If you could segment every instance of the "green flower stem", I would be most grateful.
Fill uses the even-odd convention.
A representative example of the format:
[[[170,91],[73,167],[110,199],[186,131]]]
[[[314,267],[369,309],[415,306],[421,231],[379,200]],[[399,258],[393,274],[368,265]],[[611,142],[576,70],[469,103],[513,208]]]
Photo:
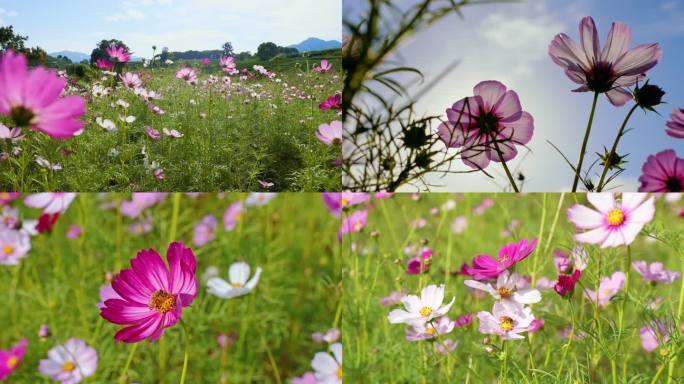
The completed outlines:
[[[184,355],[183,366],[181,375],[180,384],[184,384],[186,379],[189,354],[189,334],[186,326],[182,319],[179,319],[183,329],[184,333],[185,344],[184,349]],[[176,194],[175,196],[180,194]]]
[[[124,367],[119,377],[119,383],[122,384],[126,384],[128,381],[127,373],[135,353],[139,344],[140,343],[135,343],[132,347]]]
[[[511,173],[503,157],[503,154],[494,135],[492,135],[491,138],[500,160],[505,172],[512,187],[514,191],[518,194],[519,190]]]
[[[580,176],[582,166],[591,129],[592,127],[596,107],[599,93],[595,92],[594,96],[591,110],[581,150],[578,162],[576,169],[575,177],[573,183],[572,192],[576,192]]]
[[[682,279],[679,298],[678,307],[676,318],[678,323],[682,321],[682,314],[684,307],[684,279]],[[668,369],[668,379],[667,383],[670,384],[673,378],[674,370],[677,359],[678,353],[676,353],[670,361]],[[680,258],[682,262],[682,269],[684,269],[684,253],[680,254]],[[681,353],[681,347],[679,351]]]
[[[605,187],[604,182],[605,177],[609,168],[612,157],[615,155],[619,141],[623,135],[623,133],[628,121],[638,106],[639,105],[635,103],[626,116],[621,126],[615,139],[612,147],[610,152],[605,160],[604,168],[597,186],[597,192],[601,192],[604,187]]]

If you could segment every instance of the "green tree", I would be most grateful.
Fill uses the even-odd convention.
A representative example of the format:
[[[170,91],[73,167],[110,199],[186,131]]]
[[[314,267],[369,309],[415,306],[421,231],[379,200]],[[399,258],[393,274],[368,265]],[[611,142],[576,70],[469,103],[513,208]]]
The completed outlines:
[[[46,51],[39,47],[25,49],[24,52],[30,66],[45,65],[48,59],[48,55]]]
[[[16,34],[13,30],[13,26],[9,26],[5,27],[0,27],[0,50],[4,51],[8,49],[11,49],[15,51],[24,51],[24,43],[28,38],[28,36],[23,36]]]
[[[90,59],[90,65],[95,64],[98,59],[109,59],[109,56],[106,50],[113,42],[117,47],[123,47],[127,52],[131,52],[130,51],[129,47],[121,41],[116,39],[112,39],[108,40],[103,40],[99,43],[98,43],[96,48],[92,51]]]
[[[231,42],[225,42],[222,47],[224,56],[233,56],[234,54],[234,52],[233,47]]]
[[[257,51],[257,56],[262,60],[269,60],[274,57],[279,53],[279,47],[275,44],[271,42],[266,42],[259,45]]]

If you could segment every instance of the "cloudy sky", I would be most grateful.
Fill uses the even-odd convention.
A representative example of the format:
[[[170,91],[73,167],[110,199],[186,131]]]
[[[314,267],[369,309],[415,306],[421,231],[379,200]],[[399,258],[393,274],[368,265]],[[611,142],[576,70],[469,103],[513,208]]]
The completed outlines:
[[[281,45],[297,44],[309,37],[317,37],[327,40],[341,40],[341,5],[339,0],[250,0],[246,1],[230,0],[132,0],[118,1],[66,0],[0,0],[0,25],[12,24],[19,33],[29,36],[28,46],[39,46],[50,52],[68,50],[90,53],[96,44],[102,39],[115,38],[123,40],[139,56],[151,56],[153,44],[159,48],[166,46],[175,51],[219,49],[225,41],[231,41],[236,51],[256,51],[257,46],[266,40]]]
[[[441,114],[458,99],[472,95],[472,87],[482,80],[499,80],[519,94],[523,109],[531,113],[535,120],[535,134],[529,146],[532,151],[523,161],[520,155],[510,163],[511,168],[520,169],[528,179],[525,191],[557,191],[570,189],[574,173],[547,140],[559,147],[571,161],[576,163],[591,104],[592,94],[569,92],[576,87],[548,57],[548,44],[557,33],[564,32],[577,41],[579,20],[585,15],[593,16],[603,45],[612,21],[623,21],[632,28],[632,47],[644,43],[659,42],[663,50],[663,59],[649,74],[652,83],[662,86],[667,93],[665,99],[668,103],[657,108],[661,115],[636,111],[628,126],[632,130],[621,140],[619,154],[630,153],[627,171],[612,186],[623,186],[617,190],[636,190],[642,164],[648,155],[666,149],[675,149],[680,157],[684,157],[684,140],[670,139],[664,132],[665,121],[675,107],[684,107],[684,75],[681,69],[684,64],[684,2],[668,0],[643,1],[639,0],[575,0],[571,1],[533,0],[519,3],[481,5],[464,8],[462,19],[455,15],[448,17],[416,36],[401,48],[398,59],[423,71],[429,82],[455,59],[462,62],[417,103],[418,110],[430,114]],[[631,104],[620,108],[613,107],[602,95],[599,102],[587,154],[590,163],[604,145],[610,146]],[[496,184],[481,174],[441,176],[433,175],[429,181],[439,186],[430,188],[435,191],[498,191],[507,183],[501,165],[492,162],[488,170],[496,174]],[[344,16],[358,14],[361,0],[344,0]],[[460,164],[453,169],[467,169]]]

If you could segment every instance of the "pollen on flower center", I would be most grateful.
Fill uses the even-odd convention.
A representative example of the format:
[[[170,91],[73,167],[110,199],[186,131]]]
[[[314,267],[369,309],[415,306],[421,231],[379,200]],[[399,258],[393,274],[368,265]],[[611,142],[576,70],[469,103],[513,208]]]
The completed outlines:
[[[344,207],[348,206],[349,202],[349,199],[348,199],[344,197],[343,196],[340,200],[340,204],[343,208]]]
[[[9,194],[8,192],[0,192],[0,199],[8,199],[10,195]]]
[[[163,314],[171,310],[175,307],[176,301],[176,296],[165,292],[161,290],[157,290],[152,296],[149,303],[149,307],[156,310],[160,313]]]
[[[618,209],[612,209],[608,214],[607,221],[609,225],[613,226],[617,226],[621,225],[624,221],[624,214],[622,210]]]
[[[10,117],[18,127],[26,127],[30,126],[35,115],[32,111],[22,106],[18,106],[10,109]]]
[[[479,115],[477,119],[476,125],[482,135],[488,135],[497,131],[499,124],[499,118],[494,114],[489,112],[485,112],[481,110]]]
[[[11,356],[7,361],[7,368],[12,369],[16,367],[18,363],[18,358],[15,356]]]
[[[8,255],[14,252],[14,247],[11,245],[4,245],[2,249],[4,254],[7,255]]]
[[[513,328],[513,322],[514,322],[512,318],[507,316],[503,316],[499,318],[500,322],[500,329],[506,332],[511,331]]]
[[[430,316],[432,313],[432,308],[428,307],[422,307],[419,312],[421,316],[426,317]]]
[[[241,283],[231,283],[231,286],[234,288],[242,288],[244,285]]]
[[[436,333],[436,330],[433,328],[427,328],[425,332],[426,334],[433,335],[433,337]]]
[[[68,361],[64,363],[62,367],[62,370],[66,372],[70,372],[74,370],[75,370],[76,366],[73,362],[69,361]]]
[[[342,367],[339,367],[337,371],[337,376],[340,380],[341,379],[343,378],[343,371]]]
[[[509,299],[511,296],[511,290],[508,288],[505,287],[501,287],[497,289],[497,291],[501,297],[505,299]]]

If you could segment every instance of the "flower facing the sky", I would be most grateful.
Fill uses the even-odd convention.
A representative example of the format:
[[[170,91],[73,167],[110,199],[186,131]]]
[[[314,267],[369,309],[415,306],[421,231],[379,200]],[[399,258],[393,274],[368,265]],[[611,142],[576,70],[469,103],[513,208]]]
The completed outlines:
[[[186,83],[191,84],[196,84],[198,78],[197,73],[194,69],[187,67],[186,67],[179,69],[176,73],[176,78],[184,80]]]
[[[321,124],[316,132],[316,136],[318,140],[322,143],[326,145],[338,145],[342,143],[342,121],[334,121],[329,124]]]
[[[613,273],[611,277],[601,277],[598,290],[598,297],[596,292],[587,288],[585,294],[588,299],[602,307],[605,307],[615,295],[624,288],[626,277],[625,272],[617,271]]]
[[[17,127],[28,127],[33,130],[42,132],[55,139],[62,140],[68,139],[81,133],[85,124],[78,119],[85,114],[86,108],[85,100],[79,96],[60,97],[67,84],[66,80],[59,77],[55,72],[48,70],[41,66],[28,70],[27,61],[23,54],[7,50],[0,60],[0,114],[9,116]]]
[[[671,284],[681,276],[681,272],[671,271],[667,270],[661,262],[654,262],[650,264],[642,260],[640,261],[635,261],[631,264],[635,271],[641,275],[646,282]]]
[[[511,243],[500,248],[499,252],[498,259],[488,255],[479,255],[474,258],[472,262],[472,267],[465,264],[462,268],[465,274],[472,277],[476,280],[480,280],[495,279],[507,269],[528,256],[534,251],[537,243],[537,238],[529,242],[524,239],[516,243]]]
[[[493,306],[492,312],[480,311],[477,315],[479,322],[479,331],[484,334],[492,334],[501,336],[504,340],[513,339],[525,339],[520,333],[527,332],[535,318],[529,307],[523,307],[513,302],[507,301],[496,301]]]
[[[14,345],[8,350],[0,350],[0,381],[5,380],[13,371],[19,367],[26,351],[27,345],[28,343],[26,339],[21,339],[18,343]]]
[[[112,61],[119,63],[125,63],[129,61],[132,53],[127,52],[124,47],[119,47],[113,43],[108,47],[107,46],[106,51]]]
[[[666,124],[666,133],[670,136],[674,138],[684,138],[684,108],[676,108],[671,114],[669,119]]]
[[[119,297],[105,300],[100,311],[101,316],[112,323],[128,326],[118,331],[114,337],[118,341],[133,343],[147,339],[151,342],[159,339],[167,328],[174,325],[181,317],[183,308],[192,304],[197,293],[196,262],[193,251],[182,243],[174,242],[169,245],[167,252],[168,267],[157,252],[153,249],[139,251],[137,257],[131,260],[131,269],[122,269],[112,282],[112,287]]]
[[[634,193],[622,193],[621,200],[617,201],[613,193],[587,193],[587,198],[595,209],[578,204],[573,205],[567,212],[569,221],[577,228],[585,231],[574,235],[573,239],[578,242],[594,244],[600,244],[601,248],[612,247],[631,244],[639,233],[645,224],[652,220],[655,212],[655,201],[654,197],[647,198],[646,194]]]
[[[493,296],[496,300],[512,301],[521,305],[537,303],[541,300],[541,293],[536,288],[524,287],[523,281],[520,276],[516,273],[511,274],[506,270],[499,275],[495,283],[484,283],[474,280],[468,280],[464,281],[465,285],[471,288],[481,290],[486,292]]]
[[[88,345],[82,339],[71,338],[62,345],[55,346],[48,351],[48,358],[40,360],[39,367],[39,372],[44,375],[49,377],[53,380],[61,382],[61,384],[76,384],[93,375],[97,367],[98,357],[96,350]]]
[[[498,81],[482,81],[473,88],[474,96],[461,99],[446,110],[448,121],[441,124],[438,129],[438,135],[448,148],[462,148],[461,158],[466,165],[474,169],[485,169],[491,161],[499,162],[512,160],[517,154],[516,145],[525,145],[532,139],[534,129],[533,118],[528,112],[523,111],[517,94]],[[497,152],[501,151],[502,156]]]
[[[113,63],[108,60],[104,59],[97,59],[96,64],[97,68],[103,70],[112,71],[113,67]]]
[[[313,368],[317,384],[342,384],[343,373],[342,346],[340,343],[334,343],[329,347],[332,354],[325,352],[317,352],[311,362],[311,367]]]
[[[604,47],[601,51],[598,34],[593,18],[587,16],[582,19],[579,25],[580,47],[570,37],[563,33],[556,35],[549,45],[549,54],[554,63],[560,66],[570,80],[580,85],[574,92],[588,92],[605,93],[609,101],[616,106],[622,106],[634,96],[625,88],[633,85],[644,78],[646,72],[657,64],[662,55],[662,51],[657,43],[640,45],[632,49],[629,48],[631,41],[631,32],[628,26],[620,22],[613,22]]]
[[[413,295],[406,295],[400,299],[404,306],[404,309],[394,309],[389,313],[388,318],[389,322],[393,324],[405,323],[413,326],[418,325],[422,325],[436,318],[443,316],[449,311],[455,300],[454,297],[448,304],[443,305],[445,285],[428,285],[421,290],[421,296]]]
[[[639,192],[680,192],[684,191],[684,159],[677,157],[674,150],[670,149],[659,152],[654,155],[650,155],[642,167],[642,174],[639,178],[640,183]]]
[[[251,292],[256,286],[259,280],[262,271],[261,267],[257,267],[255,272],[250,280],[250,267],[245,261],[240,261],[232,264],[229,268],[228,274],[229,282],[219,277],[212,277],[208,279],[207,284],[208,292],[218,297],[226,299],[245,295]]]

